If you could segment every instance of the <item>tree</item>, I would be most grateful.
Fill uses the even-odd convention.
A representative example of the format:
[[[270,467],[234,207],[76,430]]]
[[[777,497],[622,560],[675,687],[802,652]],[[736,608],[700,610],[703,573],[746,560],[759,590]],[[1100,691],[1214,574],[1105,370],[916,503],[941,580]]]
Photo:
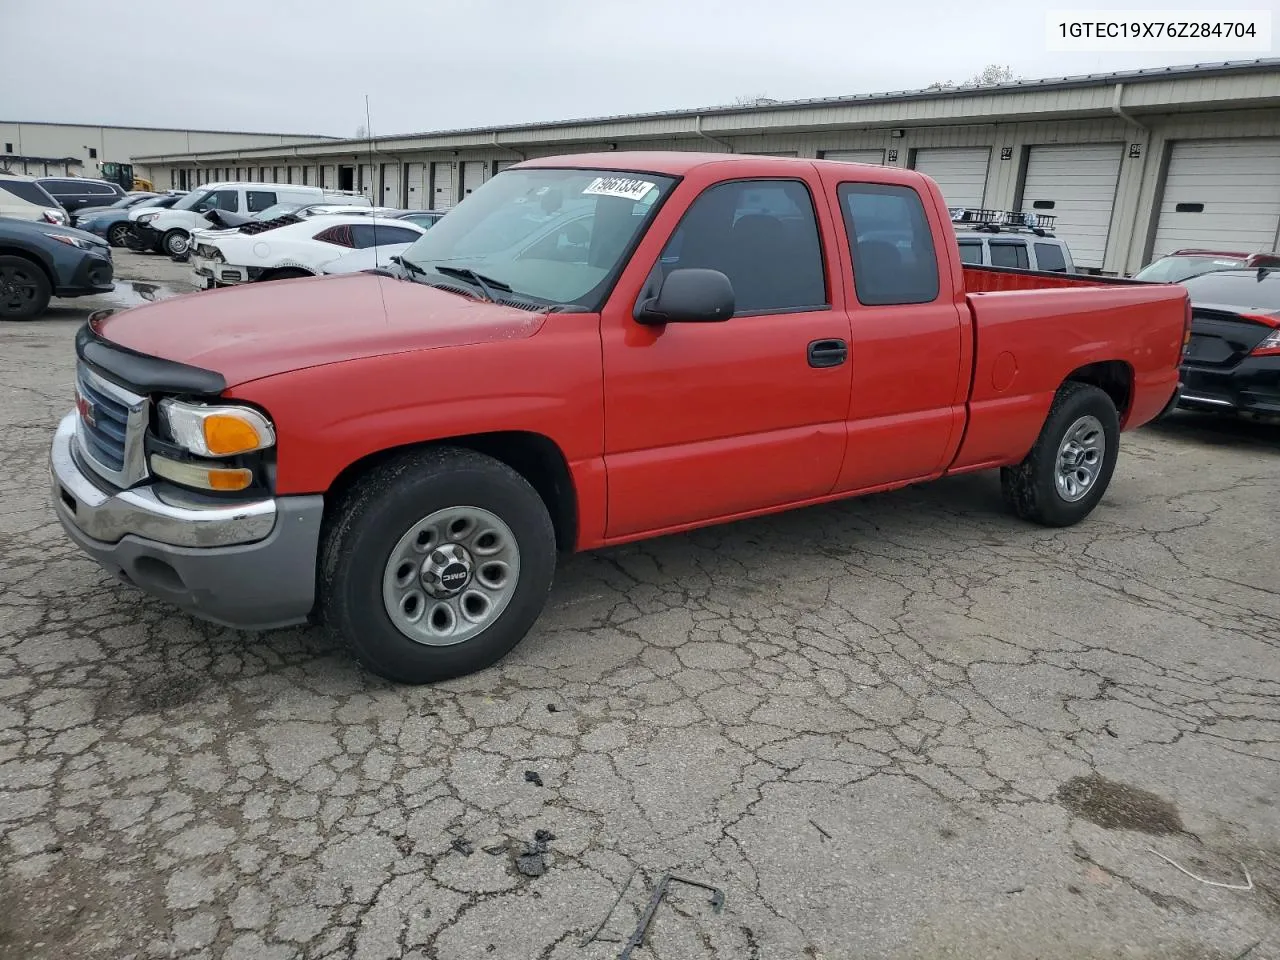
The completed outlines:
[[[989,64],[959,85],[953,81],[940,81],[929,85],[926,89],[950,89],[959,86],[986,86],[1004,83],[1018,82],[1024,78],[1013,73],[1009,65]]]
[[[366,139],[368,131],[365,125],[361,124],[356,129],[354,136],[355,139]]]

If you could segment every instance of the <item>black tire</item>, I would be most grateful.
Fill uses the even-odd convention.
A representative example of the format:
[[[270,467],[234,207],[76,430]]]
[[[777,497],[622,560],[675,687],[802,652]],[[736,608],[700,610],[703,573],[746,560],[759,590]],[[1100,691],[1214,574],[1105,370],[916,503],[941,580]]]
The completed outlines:
[[[130,228],[127,223],[122,222],[114,224],[108,229],[106,238],[110,246],[115,247],[126,247]]]
[[[34,319],[45,311],[52,295],[52,287],[48,276],[39,265],[23,257],[11,256],[0,256],[0,321],[22,321]]]
[[[366,668],[391,681],[412,684],[428,683],[474,673],[500,660],[522,640],[543,610],[551,585],[556,561],[556,538],[547,508],[536,491],[520,474],[493,458],[462,448],[434,447],[406,453],[364,475],[328,513],[318,572],[319,616]],[[456,506],[471,506],[492,512],[510,528],[520,552],[520,570],[509,602],[492,623],[473,636],[449,646],[432,646],[412,640],[394,624],[383,601],[383,574],[392,550],[403,535],[435,511]]]
[[[173,256],[181,256],[186,254],[189,241],[189,236],[186,231],[175,228],[164,233],[160,241],[160,252]]]
[[[1093,385],[1068,381],[1058,391],[1035,445],[1020,464],[1000,470],[1003,498],[1019,517],[1049,527],[1064,527],[1078,523],[1090,514],[1105,493],[1114,472],[1119,448],[1119,418],[1115,405],[1107,393]],[[1080,499],[1072,501],[1060,493],[1057,482],[1059,450],[1070,430],[1084,417],[1094,417],[1101,423],[1104,442],[1101,460],[1092,484]]]

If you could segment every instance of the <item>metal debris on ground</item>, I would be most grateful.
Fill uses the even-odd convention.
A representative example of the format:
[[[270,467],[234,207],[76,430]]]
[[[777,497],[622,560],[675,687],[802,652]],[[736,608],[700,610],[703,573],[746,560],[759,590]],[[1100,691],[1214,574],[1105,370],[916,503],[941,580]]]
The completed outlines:
[[[1171,865],[1182,873],[1203,884],[1224,889],[1243,891],[1252,891],[1255,886],[1247,867],[1241,862],[1237,861],[1244,873],[1246,884],[1234,884],[1206,879],[1190,871],[1172,859],[1149,847],[1148,851]]]
[[[580,948],[584,948],[597,940],[610,918],[614,913],[638,871],[638,867],[633,867],[626,881],[608,910],[592,933],[580,942]],[[614,939],[607,942],[619,942]]]
[[[451,842],[451,848],[467,857],[471,856],[474,852],[474,848],[472,843],[466,839],[461,837],[456,837]]]
[[[548,712],[553,713],[559,712],[560,708],[556,704],[552,703],[547,703],[546,708]]]
[[[714,914],[719,914],[723,909],[725,898],[723,891],[714,886],[667,873],[659,881],[634,932],[626,942],[617,960],[630,960],[636,948],[642,945],[651,923],[661,902],[665,896],[669,887],[674,882],[710,891],[712,895],[709,902]]]
[[[822,843],[832,839],[830,834],[814,820],[810,819],[809,822],[822,837]]]
[[[539,787],[543,787],[543,782],[539,772],[532,770],[526,770],[524,773],[524,780],[533,784]]]

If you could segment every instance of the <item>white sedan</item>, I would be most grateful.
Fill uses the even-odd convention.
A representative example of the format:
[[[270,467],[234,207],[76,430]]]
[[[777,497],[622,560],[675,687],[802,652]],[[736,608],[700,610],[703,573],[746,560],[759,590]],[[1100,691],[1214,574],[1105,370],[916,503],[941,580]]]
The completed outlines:
[[[319,216],[253,233],[244,233],[238,230],[216,236],[200,237],[191,252],[191,263],[197,282],[209,288],[251,282],[319,275],[329,263],[354,251],[394,246],[400,249],[418,239],[425,231],[414,223],[365,215],[344,214]]]

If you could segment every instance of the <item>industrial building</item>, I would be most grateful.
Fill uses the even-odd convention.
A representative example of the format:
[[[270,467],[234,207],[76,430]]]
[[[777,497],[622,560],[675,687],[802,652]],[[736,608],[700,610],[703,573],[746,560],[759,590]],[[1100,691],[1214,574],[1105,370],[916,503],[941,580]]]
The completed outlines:
[[[275,147],[288,144],[321,142],[332,138],[302,134],[281,134],[29,122],[0,120],[0,172],[37,176],[96,176],[101,163],[134,163],[134,157],[159,153],[181,153],[248,148]]]
[[[937,179],[950,204],[1026,210],[1056,216],[1055,233],[1069,242],[1078,266],[1109,274],[1130,273],[1160,253],[1188,245],[1216,245],[1248,251],[1280,246],[1280,59],[1269,59],[1118,72],[977,87],[941,88],[592,119],[415,134],[364,140],[295,140],[290,143],[178,148],[133,155],[159,185],[188,187],[219,180],[289,181],[362,191],[379,203],[414,208],[449,208],[502,168],[525,158],[586,151],[683,149],[809,157],[913,167]]]

